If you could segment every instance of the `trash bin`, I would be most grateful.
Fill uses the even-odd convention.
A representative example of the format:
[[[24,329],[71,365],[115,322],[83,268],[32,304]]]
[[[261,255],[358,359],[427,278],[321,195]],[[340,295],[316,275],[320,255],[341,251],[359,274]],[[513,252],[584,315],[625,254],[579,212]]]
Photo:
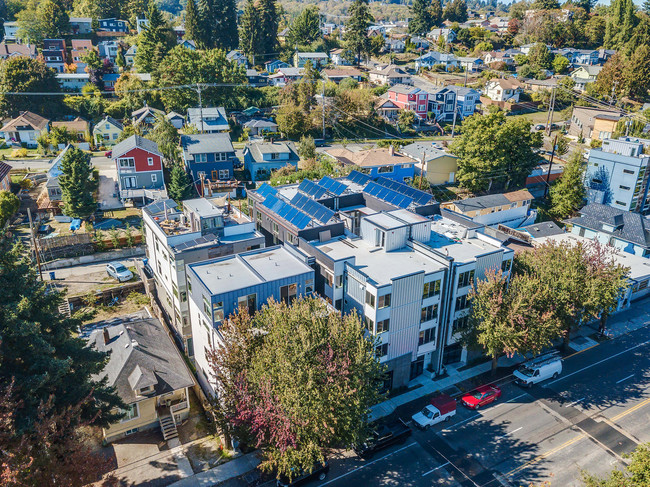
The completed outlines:
[[[55,271],[51,271],[49,272],[50,280],[54,280],[56,279],[55,275]]]

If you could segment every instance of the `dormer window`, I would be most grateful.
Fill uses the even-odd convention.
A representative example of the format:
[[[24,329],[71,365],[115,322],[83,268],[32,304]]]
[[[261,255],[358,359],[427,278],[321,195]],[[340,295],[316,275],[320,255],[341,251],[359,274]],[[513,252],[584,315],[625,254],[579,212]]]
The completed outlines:
[[[138,394],[141,395],[147,395],[155,391],[153,385],[149,385],[151,386],[142,387],[144,388],[139,389]]]

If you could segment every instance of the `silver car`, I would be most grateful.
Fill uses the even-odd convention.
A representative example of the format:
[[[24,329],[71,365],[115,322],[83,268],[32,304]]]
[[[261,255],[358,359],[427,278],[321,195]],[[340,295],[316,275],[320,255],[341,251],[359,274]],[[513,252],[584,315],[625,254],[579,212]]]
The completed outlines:
[[[131,280],[133,277],[133,273],[127,268],[122,264],[118,262],[112,262],[107,264],[106,268],[108,275],[114,278],[120,282],[125,282]]]

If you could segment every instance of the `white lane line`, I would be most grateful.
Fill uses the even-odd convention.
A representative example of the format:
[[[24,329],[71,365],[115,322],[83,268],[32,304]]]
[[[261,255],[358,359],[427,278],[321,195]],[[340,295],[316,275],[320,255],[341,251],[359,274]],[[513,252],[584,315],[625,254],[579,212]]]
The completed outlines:
[[[451,431],[457,427],[465,423],[473,420],[484,415],[478,413],[477,414],[466,419],[458,422],[443,430],[444,431]],[[523,393],[519,395],[504,402],[499,403],[491,407],[485,411],[487,412],[493,410],[502,405],[506,403],[510,403],[519,399],[524,396],[528,395],[528,393]]]
[[[617,353],[592,364],[591,364],[569,374],[564,375],[546,385],[550,385],[565,379],[583,371],[593,367],[614,358],[643,346],[647,345],[650,341],[648,340]]]
[[[421,475],[424,477],[450,464],[449,460],[448,462],[437,467]]]
[[[417,444],[417,442],[414,442],[390,453],[380,458],[358,467],[339,476],[324,483],[320,484],[321,487],[332,483],[338,480],[358,471],[371,465],[387,458],[388,457],[400,452],[413,446]]]
[[[496,438],[494,438],[498,440],[509,436],[522,429],[524,428],[522,427],[520,427],[510,432]]]
[[[523,393],[513,398],[505,402],[508,403],[509,403],[514,401],[526,395],[528,395],[528,393]]]
[[[456,423],[445,429],[450,431],[456,427],[461,425],[467,422],[475,419],[481,416],[481,414],[477,414],[475,415],[470,417]]]
[[[618,384],[627,380],[633,377],[634,377],[635,374],[632,374],[624,378],[619,380],[620,381],[616,381],[616,384]]]
[[[576,400],[566,405],[565,407],[570,407],[579,403],[585,399],[585,397],[582,398],[577,400]]]

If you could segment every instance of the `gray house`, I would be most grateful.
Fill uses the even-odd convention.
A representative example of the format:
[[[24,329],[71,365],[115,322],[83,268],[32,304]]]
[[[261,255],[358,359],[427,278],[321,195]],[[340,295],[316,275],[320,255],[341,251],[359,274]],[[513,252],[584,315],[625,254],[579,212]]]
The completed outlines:
[[[245,167],[250,173],[251,181],[256,181],[269,178],[272,171],[276,170],[288,165],[297,166],[299,159],[294,146],[292,142],[255,142],[247,144],[244,149],[244,163]]]
[[[229,126],[225,110],[223,107],[207,107],[205,108],[189,108],[187,112],[188,116],[189,124],[195,126],[201,133],[210,133],[223,132],[229,130]]]

